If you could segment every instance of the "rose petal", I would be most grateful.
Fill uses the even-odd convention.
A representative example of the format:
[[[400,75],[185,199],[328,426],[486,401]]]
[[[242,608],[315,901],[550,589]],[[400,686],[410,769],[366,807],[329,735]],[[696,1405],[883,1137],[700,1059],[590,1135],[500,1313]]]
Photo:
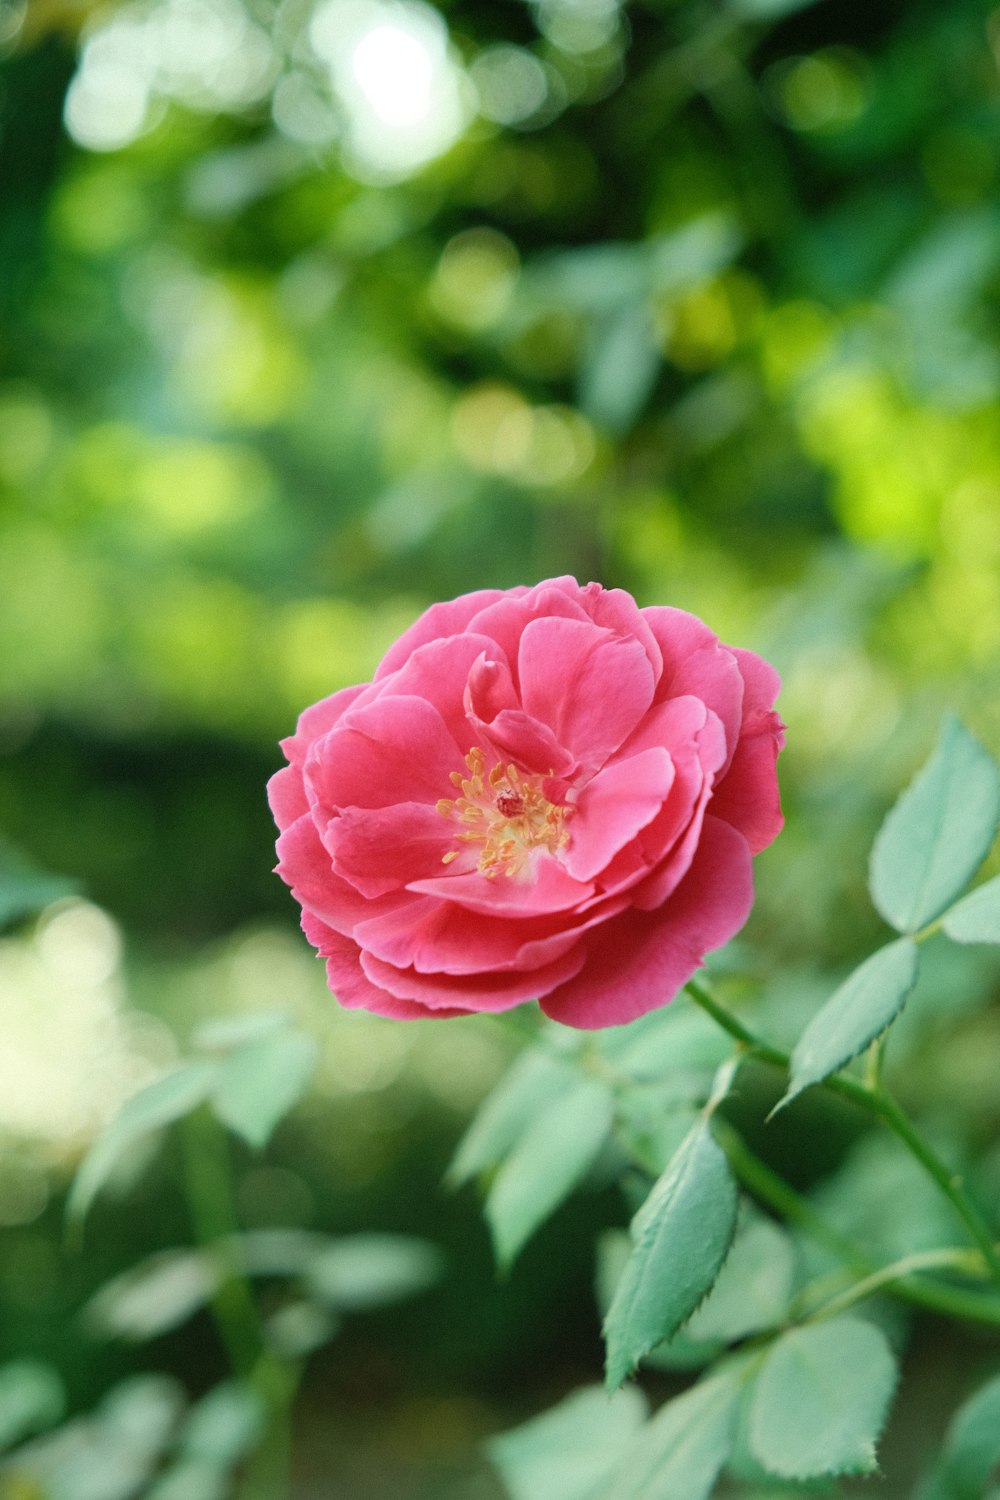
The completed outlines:
[[[332,930],[307,912],[303,912],[302,927],[307,938],[325,959],[328,984],[340,1004],[349,1009],[362,1009],[393,1019],[440,1019],[468,1014],[464,1008],[434,1008],[395,996],[370,981],[361,966],[361,951],[353,941]]]
[[[533,968],[529,972],[509,971],[476,975],[454,975],[442,973],[422,973],[412,968],[398,969],[369,953],[362,952],[361,963],[366,975],[372,982],[405,1002],[417,1001],[430,1009],[456,1005],[479,1012],[498,1012],[529,999],[537,998],[573,976],[585,960],[581,944],[577,951],[567,953],[552,963]]]
[[[412,907],[387,910],[355,925],[352,935],[363,948],[397,968],[412,968],[427,973],[465,974],[507,971],[537,964],[539,952],[531,943],[555,937],[560,950],[575,942],[575,934],[561,920],[480,916],[473,922],[463,909],[428,896],[416,895]]]
[[[410,890],[455,903],[467,911],[487,915],[501,915],[505,918],[531,917],[575,909],[594,895],[594,884],[577,879],[547,850],[539,848],[530,855],[525,873],[509,877],[502,873],[491,878],[475,869],[411,881]]]
[[[269,805],[279,830],[284,830],[309,810],[309,803],[304,790],[300,767],[289,765],[274,773],[267,783],[267,794]]]
[[[539,618],[570,618],[586,623],[589,617],[578,598],[579,588],[574,579],[565,578],[546,582],[529,589],[511,591],[473,617],[470,627],[494,640],[502,650],[516,676],[519,644],[525,628]]]
[[[551,727],[559,743],[594,770],[631,734],[653,700],[653,672],[645,652],[637,640],[618,636],[589,622],[550,617],[529,623],[522,636],[518,658],[521,698],[525,711]]]
[[[708,816],[704,823],[698,851],[686,876],[664,907],[648,913],[630,910],[593,929],[586,939],[587,959],[577,976],[541,999],[542,1010],[553,1019],[577,1028],[590,1029],[623,1024],[667,1003],[701,965],[705,954],[727,943],[745,923],[753,902],[751,855],[745,839],[727,824]]]
[[[295,734],[280,741],[281,747],[291,765],[301,767],[314,743],[330,731],[348,709],[367,689],[367,685],[357,685],[345,688],[307,708],[299,717]]]
[[[452,827],[430,803],[405,802],[379,809],[346,808],[329,822],[322,841],[332,857],[335,869],[365,897],[379,897],[440,870],[444,856],[453,846]]]
[[[565,867],[578,881],[592,880],[607,866],[612,857],[640,832],[661,811],[674,779],[674,765],[665,747],[655,747],[608,765],[587,784],[580,795],[570,823],[570,841],[564,856]]]
[[[307,814],[283,832],[276,843],[279,860],[277,872],[291,888],[297,901],[336,930],[349,935],[358,921],[371,918],[376,912],[383,914],[413,905],[418,899],[405,890],[388,894],[376,902],[363,896],[334,870],[331,857],[321,840],[312,816]]]
[[[462,767],[462,753],[437,709],[423,698],[394,696],[381,697],[354,711],[313,748],[305,765],[305,777],[321,804],[331,810],[344,807],[377,808],[393,806],[402,801],[422,801],[434,804],[451,790],[450,773]]]
[[[399,669],[415,650],[426,643],[466,632],[473,619],[492,603],[527,592],[523,587],[508,591],[492,589],[475,591],[448,601],[433,604],[408,628],[388,650],[374,675],[376,682]]]

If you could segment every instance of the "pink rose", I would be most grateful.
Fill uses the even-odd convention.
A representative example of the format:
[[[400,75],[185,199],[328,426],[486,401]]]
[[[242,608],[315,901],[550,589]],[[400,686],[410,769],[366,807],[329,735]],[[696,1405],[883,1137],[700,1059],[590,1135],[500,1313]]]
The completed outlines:
[[[401,1018],[504,1010],[533,997],[550,1017],[579,1029],[619,1025],[669,1001],[711,951],[728,941],[744,924],[753,902],[751,856],[768,845],[783,826],[774,767],[784,728],[771,707],[780,683],[774,668],[748,651],[723,646],[700,619],[670,606],[639,609],[629,594],[562,577],[527,588],[479,591],[430,607],[387,653],[370,684],[343,689],[306,710],[283,747],[289,763],[269,781],[269,800],[279,828],[277,869],[301,905],[303,931],[327,961],[328,982],[343,1005]]]

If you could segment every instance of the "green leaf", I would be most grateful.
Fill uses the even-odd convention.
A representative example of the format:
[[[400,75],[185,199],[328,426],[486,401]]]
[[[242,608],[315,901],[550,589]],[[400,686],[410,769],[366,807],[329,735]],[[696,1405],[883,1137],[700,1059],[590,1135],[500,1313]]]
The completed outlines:
[[[506,1156],[528,1124],[555,1096],[573,1083],[578,1075],[569,1061],[542,1048],[531,1048],[521,1054],[483,1103],[459,1145],[446,1175],[449,1185],[457,1187],[480,1173],[495,1167]]]
[[[266,1144],[277,1125],[302,1097],[315,1068],[319,1050],[314,1040],[300,1032],[279,1030],[258,1037],[229,1056],[220,1066],[217,1084],[212,1095],[212,1107],[220,1121],[242,1137],[251,1146],[259,1149]]]
[[[779,1323],[786,1315],[792,1291],[795,1268],[794,1252],[788,1235],[770,1220],[761,1219],[740,1230],[716,1282],[704,1303],[694,1313],[684,1331],[688,1338],[697,1341],[719,1340],[730,1343]]]
[[[790,1085],[778,1108],[784,1107],[804,1089],[839,1070],[885,1030],[902,1008],[917,979],[918,959],[916,944],[907,936],[880,949],[854,970],[812,1019],[792,1053]]]
[[[848,1316],[789,1330],[772,1345],[765,1358],[753,1394],[750,1415],[750,1442],[753,1453],[766,1470],[790,1479],[804,1479],[825,1474],[870,1473],[876,1469],[875,1445],[884,1424],[896,1381],[896,1363],[884,1337],[872,1324]]]
[[[80,887],[78,881],[48,872],[35,864],[7,843],[1,843],[0,848],[0,929],[24,918],[36,914],[55,901],[77,893]]]
[[[62,1417],[65,1407],[65,1396],[61,1380],[53,1368],[38,1360],[24,1359],[5,1364],[0,1369],[0,1449],[7,1449],[30,1434],[54,1425]]]
[[[186,1064],[151,1084],[130,1098],[93,1144],[84,1158],[68,1196],[67,1215],[71,1223],[81,1225],[98,1191],[102,1189],[126,1152],[141,1140],[192,1111],[209,1095],[217,1077],[217,1066],[207,1061],[197,1061]]]
[[[311,1257],[303,1275],[306,1287],[317,1300],[343,1311],[355,1311],[386,1305],[425,1290],[439,1279],[443,1269],[443,1258],[437,1247],[425,1240],[405,1235],[371,1233],[352,1235],[327,1245]]]
[[[596,326],[587,348],[580,374],[579,404],[584,413],[597,423],[617,435],[627,431],[642,411],[652,391],[661,367],[662,355],[656,339],[651,311],[643,302],[627,307]]]
[[[973,891],[947,912],[941,922],[945,933],[954,940],[963,943],[1000,943],[1000,877],[995,877]]]
[[[254,1447],[265,1426],[266,1412],[262,1398],[243,1384],[227,1381],[215,1387],[190,1410],[180,1438],[179,1450],[181,1457],[226,1471]]]
[[[85,1307],[84,1316],[93,1331],[135,1342],[141,1342],[177,1327],[207,1303],[218,1288],[221,1273],[206,1254],[188,1250],[167,1250],[152,1256],[118,1276],[101,1288]]]
[[[750,1371],[746,1359],[725,1365],[720,1371],[664,1405],[639,1434],[600,1500],[682,1500],[706,1500],[731,1450],[740,1395]]]
[[[918,1491],[917,1500],[980,1500],[1000,1461],[1000,1375],[985,1383],[959,1408],[949,1427],[939,1459],[927,1482]]]
[[[486,1449],[513,1500],[596,1500],[619,1460],[628,1452],[645,1417],[646,1399],[635,1389],[622,1390],[609,1397],[600,1387],[588,1387],[574,1392],[550,1411],[491,1440]]]
[[[735,1235],[738,1195],[724,1155],[712,1137],[707,1120],[701,1118],[684,1141],[633,1220],[632,1230],[634,1247],[603,1324],[607,1346],[607,1385],[613,1389],[621,1383],[646,1353],[671,1336],[692,1313],[713,1285]]]
[[[556,1098],[531,1121],[499,1169],[490,1188],[484,1212],[491,1231],[497,1263],[508,1268],[531,1235],[579,1183],[608,1137],[614,1113],[614,1099],[605,1084],[593,1078],[577,1076],[563,1094]]]
[[[871,852],[870,885],[873,900],[881,915],[900,932],[914,933],[939,916],[961,893],[989,851],[1000,825],[1000,771],[992,758],[953,716],[948,716],[932,756],[886,817]]]
[[[231,1493],[231,1486],[227,1475],[214,1466],[196,1461],[184,1461],[157,1477],[151,1488],[143,1492],[143,1500],[225,1500]]]

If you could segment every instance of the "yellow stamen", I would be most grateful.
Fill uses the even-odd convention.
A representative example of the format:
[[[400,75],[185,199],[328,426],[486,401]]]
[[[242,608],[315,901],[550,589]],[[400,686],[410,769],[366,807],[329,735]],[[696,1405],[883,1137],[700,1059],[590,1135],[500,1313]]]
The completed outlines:
[[[516,765],[498,762],[486,773],[486,754],[476,746],[466,755],[467,776],[453,771],[449,777],[462,794],[456,800],[442,799],[436,804],[439,814],[463,826],[455,837],[462,842],[481,846],[477,869],[491,879],[501,872],[510,877],[523,873],[535,848],[555,850],[568,844],[569,834],[565,826],[573,808],[549,802],[534,778],[523,778]],[[461,852],[453,849],[444,855],[442,862],[449,865]]]

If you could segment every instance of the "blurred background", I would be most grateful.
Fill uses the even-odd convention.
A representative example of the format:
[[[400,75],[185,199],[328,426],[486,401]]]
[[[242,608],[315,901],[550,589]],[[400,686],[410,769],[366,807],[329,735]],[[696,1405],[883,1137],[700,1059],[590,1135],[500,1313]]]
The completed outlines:
[[[477,1448],[482,1436],[537,1410],[601,1367],[589,1239],[622,1208],[599,1190],[569,1205],[498,1283],[474,1193],[446,1194],[440,1179],[466,1120],[513,1053],[513,1037],[491,1020],[397,1024],[337,1012],[278,879],[263,786],[303,705],[370,674],[390,641],[433,599],[570,572],[699,612],[724,640],[764,651],[784,674],[786,834],[758,863],[758,904],[744,938],[717,965],[769,990],[780,1031],[880,936],[865,890],[866,852],[883,811],[928,750],[946,706],[1000,752],[1000,13],[983,0],[875,6],[851,0],[334,0],[0,0],[0,871],[17,872],[0,950],[0,1358],[41,1357],[61,1373],[71,1410],[87,1411],[128,1371],[164,1369],[196,1395],[221,1377],[225,1353],[203,1315],[145,1348],[94,1339],[77,1312],[104,1279],[193,1232],[171,1141],[115,1200],[97,1203],[81,1249],[64,1242],[61,1205],[74,1164],[123,1099],[171,1065],[206,1017],[283,1008],[320,1041],[312,1090],[263,1155],[234,1144],[235,1202],[244,1227],[415,1233],[444,1248],[443,1281],[400,1307],[360,1315],[309,1367],[296,1435],[298,1495],[488,1500],[500,1493]],[[911,1094],[996,1156],[997,964],[974,951],[941,958],[899,1046]],[[810,1147],[784,1133],[785,1161],[805,1184],[828,1172],[844,1142],[835,1131]],[[939,1342],[929,1360],[945,1382],[968,1351]]]

